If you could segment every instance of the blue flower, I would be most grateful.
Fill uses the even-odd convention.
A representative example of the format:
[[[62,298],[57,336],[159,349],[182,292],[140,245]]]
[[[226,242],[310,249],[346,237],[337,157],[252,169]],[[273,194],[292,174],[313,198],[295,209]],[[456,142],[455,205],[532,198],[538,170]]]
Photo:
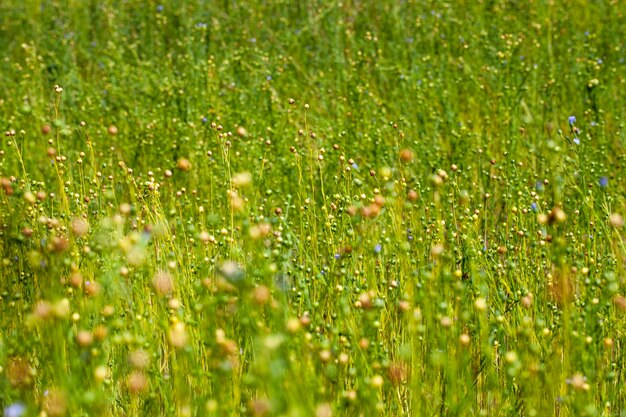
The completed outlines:
[[[569,116],[568,121],[570,126],[573,126],[576,121],[576,117],[574,116]]]
[[[202,117],[201,121],[203,122],[201,123],[206,123],[208,121],[207,117]]]
[[[335,259],[339,259],[340,258],[340,254],[338,253],[337,252],[334,256]]]
[[[20,403],[15,403],[5,408],[4,409],[4,417],[20,417],[25,413],[26,409],[25,405],[24,405]]]
[[[537,203],[535,202],[533,202],[530,207],[532,211],[537,212],[538,208]]]
[[[162,5],[157,5],[156,10],[159,13],[163,11],[164,10],[164,6]]]
[[[381,244],[376,244],[374,248],[374,252],[376,253],[380,253],[382,249],[382,248]]]
[[[608,186],[608,178],[606,176],[602,176],[599,180],[599,185],[604,188]]]
[[[576,136],[573,140],[573,142],[577,145],[581,144],[580,143],[580,139],[577,137]]]

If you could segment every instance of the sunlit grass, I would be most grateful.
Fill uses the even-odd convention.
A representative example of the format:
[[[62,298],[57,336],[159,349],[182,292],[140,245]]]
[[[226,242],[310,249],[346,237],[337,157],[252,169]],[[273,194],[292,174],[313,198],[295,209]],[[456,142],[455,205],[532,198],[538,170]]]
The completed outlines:
[[[5,416],[173,415],[178,416],[464,416],[622,416],[626,411],[623,338],[626,312],[624,224],[625,8],[619,1],[571,5],[567,2],[315,2],[166,2],[104,1],[86,5],[57,1],[0,3],[0,120],[5,133],[0,142],[0,400]]]

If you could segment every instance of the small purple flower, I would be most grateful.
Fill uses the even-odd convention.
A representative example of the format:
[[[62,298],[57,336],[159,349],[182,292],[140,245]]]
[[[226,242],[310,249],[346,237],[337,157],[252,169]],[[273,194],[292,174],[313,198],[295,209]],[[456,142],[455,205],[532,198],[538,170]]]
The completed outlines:
[[[538,208],[537,204],[536,202],[532,202],[531,206],[530,207],[532,211],[537,212]]]
[[[14,403],[4,408],[4,417],[20,417],[25,413],[26,409],[25,405],[20,403]]]
[[[358,171],[359,168],[357,163],[356,162],[352,164],[352,168],[355,169],[357,169]]]
[[[608,185],[608,178],[606,176],[602,176],[599,180],[599,185],[604,188],[606,188]]]
[[[269,74],[266,78],[267,81],[271,81],[272,80],[272,76],[270,75]]]
[[[148,230],[144,229],[141,234],[141,238],[143,242],[149,242],[151,237],[151,233],[150,230]]]
[[[156,10],[159,14],[160,13],[164,10],[164,6],[162,5],[157,5]]]
[[[340,258],[340,254],[338,253],[337,252],[334,256],[335,259],[339,259]]]
[[[207,117],[202,117],[201,121],[203,122],[201,123],[206,123],[208,121]]]
[[[573,126],[576,121],[576,117],[574,116],[569,116],[568,121],[570,126]]]
[[[382,249],[382,248],[381,244],[376,244],[374,248],[374,252],[376,253],[380,253]]]
[[[580,143],[580,139],[578,137],[574,137],[573,139],[573,143],[575,143],[577,145],[581,144]]]

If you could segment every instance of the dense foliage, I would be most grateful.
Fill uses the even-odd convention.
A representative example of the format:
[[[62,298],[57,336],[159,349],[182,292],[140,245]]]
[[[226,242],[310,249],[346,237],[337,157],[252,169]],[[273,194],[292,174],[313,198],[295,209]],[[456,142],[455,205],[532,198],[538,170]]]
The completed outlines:
[[[626,411],[626,385],[624,340],[626,307],[624,226],[625,190],[626,7],[619,1],[304,1],[68,1],[5,0],[0,3],[0,123],[5,133],[0,140],[0,402],[6,416],[240,415],[245,416],[623,416]]]

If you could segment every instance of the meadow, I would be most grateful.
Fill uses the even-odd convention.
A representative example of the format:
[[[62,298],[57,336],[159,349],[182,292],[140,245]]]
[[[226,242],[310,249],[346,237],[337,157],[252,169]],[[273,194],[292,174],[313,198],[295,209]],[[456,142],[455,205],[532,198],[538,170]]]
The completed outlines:
[[[4,416],[288,416],[626,416],[625,330],[626,326],[625,246],[626,186],[626,2],[604,0],[466,1],[273,1],[5,0],[0,3],[0,405]]]

